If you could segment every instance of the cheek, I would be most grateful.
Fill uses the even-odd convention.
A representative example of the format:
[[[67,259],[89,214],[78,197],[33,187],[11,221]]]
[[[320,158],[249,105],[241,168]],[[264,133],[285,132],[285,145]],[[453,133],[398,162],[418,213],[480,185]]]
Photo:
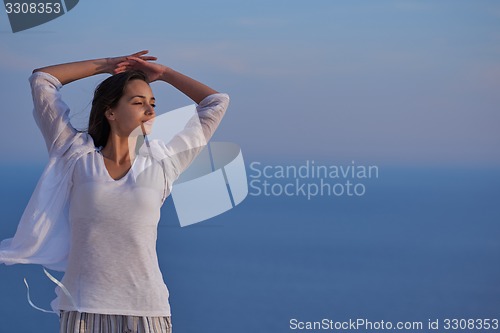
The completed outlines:
[[[117,119],[121,124],[127,124],[136,123],[138,120],[138,112],[135,110],[129,108],[125,108],[120,110],[119,111]]]
[[[119,125],[122,130],[128,132],[134,132],[140,130],[140,119],[137,114],[137,112],[132,112],[127,114],[123,114],[120,120],[120,125]]]

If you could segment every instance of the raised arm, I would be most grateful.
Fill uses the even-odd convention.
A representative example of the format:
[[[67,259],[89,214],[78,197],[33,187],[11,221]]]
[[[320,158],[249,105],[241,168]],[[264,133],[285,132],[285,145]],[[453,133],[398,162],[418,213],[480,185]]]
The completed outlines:
[[[56,78],[64,85],[77,80],[94,75],[107,73],[112,74],[119,72],[117,65],[127,59],[127,57],[133,57],[145,62],[155,60],[158,58],[151,56],[145,56],[149,52],[145,50],[133,54],[129,56],[125,56],[105,58],[86,60],[68,63],[59,64],[35,69],[32,73],[39,72],[44,72],[50,74]]]

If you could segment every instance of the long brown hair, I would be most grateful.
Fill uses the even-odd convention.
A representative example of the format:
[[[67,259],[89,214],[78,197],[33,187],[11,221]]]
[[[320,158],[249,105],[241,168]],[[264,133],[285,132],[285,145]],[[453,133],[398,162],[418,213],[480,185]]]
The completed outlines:
[[[103,147],[106,145],[110,132],[110,127],[105,115],[105,111],[116,106],[122,96],[127,83],[132,80],[142,80],[148,83],[146,75],[142,71],[132,70],[113,75],[100,83],[95,90],[89,119],[88,132],[93,139],[96,147]]]

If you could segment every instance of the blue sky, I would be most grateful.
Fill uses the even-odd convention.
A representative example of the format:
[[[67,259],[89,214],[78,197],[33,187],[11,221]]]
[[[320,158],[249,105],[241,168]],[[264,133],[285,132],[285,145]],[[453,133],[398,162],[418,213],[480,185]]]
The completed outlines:
[[[262,159],[326,160],[334,163],[354,160],[373,164],[451,166],[500,166],[500,115],[498,111],[500,80],[500,4],[495,1],[216,1],[96,1],[84,0],[64,16],[28,31],[12,34],[5,12],[0,13],[1,63],[0,92],[5,120],[0,136],[0,149],[3,153],[2,163],[43,161],[47,158],[42,140],[31,117],[31,102],[27,79],[33,68],[60,62],[126,54],[148,48],[161,62],[231,95],[231,107],[213,140],[230,141],[240,144],[247,161]],[[103,75],[71,84],[63,88],[63,95],[70,106],[75,125],[85,126],[92,91]],[[190,101],[164,84],[154,83],[153,88],[157,97],[160,112],[187,105]]]

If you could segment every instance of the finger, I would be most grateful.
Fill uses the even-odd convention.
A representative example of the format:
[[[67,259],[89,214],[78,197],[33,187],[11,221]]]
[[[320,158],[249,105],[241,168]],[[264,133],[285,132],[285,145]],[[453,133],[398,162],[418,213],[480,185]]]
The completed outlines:
[[[127,71],[128,68],[126,67],[119,67],[114,69],[114,73],[116,74]]]
[[[157,57],[151,56],[141,56],[140,58],[146,61],[153,61],[157,60]]]
[[[142,51],[137,52],[131,55],[134,56],[140,56],[148,53],[150,51],[146,50],[142,50]]]
[[[121,62],[117,64],[116,63],[116,67],[129,66],[131,65],[131,63],[127,61],[122,61],[124,62]]]
[[[144,61],[140,59],[140,58],[132,56],[128,56],[130,57],[126,57],[127,62],[128,61],[132,61],[139,62]]]
[[[128,63],[128,66],[139,67],[141,67],[144,63],[148,63],[147,62],[140,59],[130,59]]]
[[[126,63],[125,64],[117,65],[115,68],[115,70],[119,70],[123,71],[124,70],[128,70],[132,68],[132,66]]]

